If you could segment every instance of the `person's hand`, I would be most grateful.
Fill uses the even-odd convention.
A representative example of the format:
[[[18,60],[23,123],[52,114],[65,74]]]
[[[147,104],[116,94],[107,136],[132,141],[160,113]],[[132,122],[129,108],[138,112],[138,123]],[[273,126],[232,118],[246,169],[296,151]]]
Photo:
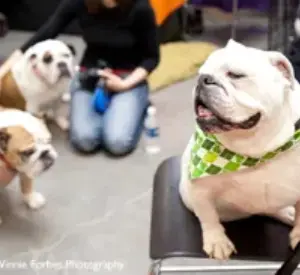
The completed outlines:
[[[124,79],[113,73],[109,70],[105,69],[106,70],[99,70],[99,76],[105,78],[105,84],[108,89],[112,91],[118,92],[123,91],[128,89],[128,88]]]
[[[16,175],[17,172],[13,170],[9,169],[8,168],[4,166],[0,166],[0,186],[2,185],[4,186],[12,181]]]

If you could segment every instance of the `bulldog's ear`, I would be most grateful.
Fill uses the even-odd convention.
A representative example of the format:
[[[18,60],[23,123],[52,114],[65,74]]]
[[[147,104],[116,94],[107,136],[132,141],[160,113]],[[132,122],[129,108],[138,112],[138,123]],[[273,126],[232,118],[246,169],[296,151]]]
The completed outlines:
[[[282,53],[275,51],[269,51],[268,53],[269,59],[272,65],[276,67],[282,74],[291,84],[292,88],[293,89],[295,85],[295,76],[293,67],[290,62]]]
[[[2,128],[1,130],[0,128],[0,151],[5,152],[7,151],[9,140],[10,142],[11,137],[10,132],[9,134],[6,128]]]
[[[243,48],[247,47],[242,44],[238,42],[233,39],[229,39],[225,47],[227,48],[240,49],[245,49]]]
[[[76,56],[77,54],[75,47],[71,44],[66,43],[68,44],[66,44],[67,46],[70,50],[73,56]]]

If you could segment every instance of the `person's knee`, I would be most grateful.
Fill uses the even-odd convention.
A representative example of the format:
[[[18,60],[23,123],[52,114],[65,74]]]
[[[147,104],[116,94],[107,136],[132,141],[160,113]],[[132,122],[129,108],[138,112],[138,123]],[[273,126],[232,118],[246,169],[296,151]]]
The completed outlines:
[[[120,135],[115,134],[106,134],[104,138],[104,144],[106,151],[110,154],[114,156],[124,156],[130,153],[134,150],[135,146],[132,138]]]
[[[81,152],[79,153],[84,153],[86,154],[95,152],[99,146],[99,141],[95,136],[93,133],[84,132],[76,131],[70,131],[70,142],[73,147],[75,150]]]

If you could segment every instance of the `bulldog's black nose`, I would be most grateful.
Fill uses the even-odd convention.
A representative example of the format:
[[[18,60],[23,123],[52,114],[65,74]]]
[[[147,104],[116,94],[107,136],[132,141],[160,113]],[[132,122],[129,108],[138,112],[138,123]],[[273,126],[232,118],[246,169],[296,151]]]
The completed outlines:
[[[42,161],[44,166],[44,170],[46,170],[50,168],[54,163],[54,158],[53,158],[48,150],[46,150],[42,152],[40,156],[40,160]]]
[[[201,74],[199,78],[198,79],[198,85],[203,86],[214,85],[218,85],[218,83],[215,78],[211,75],[207,74]]]
[[[47,158],[48,157],[50,153],[49,150],[44,150],[43,152],[42,150],[40,157],[43,158]]]
[[[69,77],[70,76],[70,72],[66,63],[64,62],[59,62],[57,65],[61,73],[61,76],[65,76]]]
[[[64,62],[58,62],[58,65],[57,63],[58,68],[63,69],[63,68],[67,68],[67,64]]]

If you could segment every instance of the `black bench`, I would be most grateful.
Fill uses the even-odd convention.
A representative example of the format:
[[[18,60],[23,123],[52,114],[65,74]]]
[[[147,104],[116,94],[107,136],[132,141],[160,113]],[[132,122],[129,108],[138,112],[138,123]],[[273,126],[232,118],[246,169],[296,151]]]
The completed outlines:
[[[278,270],[281,266],[283,261],[289,259],[288,264],[278,271],[277,274],[292,274],[297,265],[295,258],[299,257],[300,249],[295,249],[297,253],[293,253],[289,247],[289,237],[290,227],[270,218],[258,216],[233,222],[225,223],[227,233],[236,246],[238,253],[232,259],[241,260],[252,260],[260,263],[256,263],[239,266],[235,265],[195,266],[163,266],[162,261],[168,258],[181,257],[207,258],[206,254],[202,251],[202,243],[201,228],[198,221],[194,215],[186,209],[181,200],[178,189],[180,177],[180,157],[171,157],[163,162],[157,169],[154,179],[152,207],[150,247],[150,256],[152,263],[150,270],[150,275],[157,275],[162,272],[179,271],[214,271],[218,272],[225,271],[247,271]],[[263,261],[270,261],[275,263],[267,264]]]

